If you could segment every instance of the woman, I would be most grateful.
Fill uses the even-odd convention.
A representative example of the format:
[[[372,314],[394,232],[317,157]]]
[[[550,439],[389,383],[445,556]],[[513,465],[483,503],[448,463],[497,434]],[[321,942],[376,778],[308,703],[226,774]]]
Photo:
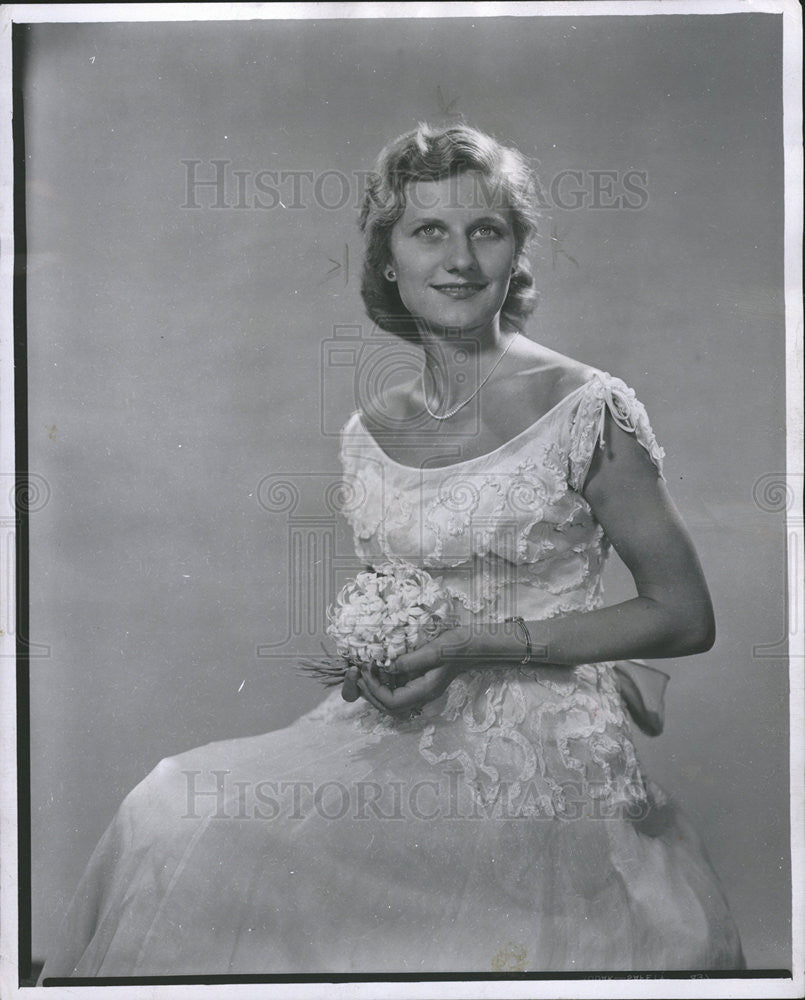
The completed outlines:
[[[621,380],[539,346],[518,332],[534,303],[525,249],[533,228],[528,169],[519,154],[464,125],[438,129],[421,126],[382,151],[360,218],[367,240],[363,294],[371,319],[424,348],[422,377],[368,402],[343,428],[341,455],[357,555],[371,566],[399,558],[437,573],[460,613],[459,625],[380,672],[350,670],[341,689],[284,731],[208,745],[164,761],[128,796],[91,859],[42,976],[335,972],[551,971],[739,968],[743,963],[739,938],[696,831],[639,768],[621,690],[642,726],[657,726],[639,668],[624,665],[632,657],[673,657],[705,651],[715,639],[711,603],[696,553],[665,489],[660,450],[641,404]],[[636,598],[603,608],[601,572],[611,543],[635,577]]]

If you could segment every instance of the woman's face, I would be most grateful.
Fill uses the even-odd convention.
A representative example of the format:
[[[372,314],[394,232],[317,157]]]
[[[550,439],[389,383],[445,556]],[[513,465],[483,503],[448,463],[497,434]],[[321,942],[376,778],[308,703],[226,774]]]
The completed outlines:
[[[411,182],[406,191],[407,206],[391,232],[391,266],[395,272],[400,296],[407,309],[433,329],[454,329],[482,334],[494,326],[507,295],[515,256],[515,240],[508,208],[501,203],[500,191],[477,172],[465,172],[440,180]]]

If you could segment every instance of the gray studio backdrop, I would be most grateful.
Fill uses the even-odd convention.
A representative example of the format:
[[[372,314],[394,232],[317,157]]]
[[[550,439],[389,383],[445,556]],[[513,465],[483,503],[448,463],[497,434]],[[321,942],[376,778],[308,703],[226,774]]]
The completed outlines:
[[[719,640],[708,654],[664,663],[671,675],[666,735],[639,743],[648,772],[685,806],[705,838],[739,922],[750,967],[782,967],[790,961],[784,522],[774,481],[785,465],[780,16],[749,15],[87,25],[30,27],[24,80],[29,266],[28,328],[30,466],[44,493],[31,515],[32,765],[33,944],[41,959],[91,851],[123,796],[164,756],[204,743],[283,727],[324,695],[319,686],[293,673],[293,652],[316,652],[323,630],[319,608],[306,625],[289,553],[292,514],[264,477],[283,476],[299,490],[305,514],[329,514],[316,490],[338,471],[336,428],[354,409],[352,369],[328,364],[330,340],[369,333],[359,295],[360,241],[354,219],[361,177],[384,141],[423,120],[446,122],[460,115],[533,156],[546,194],[541,236],[533,255],[542,302],[526,331],[534,339],[618,375],[635,387],[667,452],[667,479],[699,547],[717,608]],[[624,569],[614,565],[608,594],[615,601],[629,592]]]

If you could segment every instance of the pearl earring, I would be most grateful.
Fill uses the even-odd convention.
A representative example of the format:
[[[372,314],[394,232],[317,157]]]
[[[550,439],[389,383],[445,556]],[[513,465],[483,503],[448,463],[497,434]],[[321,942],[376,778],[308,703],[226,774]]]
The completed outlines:
[[[393,281],[396,279],[396,272],[390,267],[385,270],[384,274],[388,281]]]

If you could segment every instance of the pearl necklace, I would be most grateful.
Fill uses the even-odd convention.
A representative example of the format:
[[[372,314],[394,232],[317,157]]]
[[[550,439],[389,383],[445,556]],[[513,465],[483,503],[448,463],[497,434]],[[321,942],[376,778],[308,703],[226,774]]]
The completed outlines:
[[[423,398],[427,412],[433,418],[437,420],[445,420],[453,416],[475,398],[503,360],[519,333],[515,333],[489,372],[479,384],[471,396],[444,414],[438,414],[433,412],[428,404],[425,383],[425,368],[423,368],[421,375]]]

